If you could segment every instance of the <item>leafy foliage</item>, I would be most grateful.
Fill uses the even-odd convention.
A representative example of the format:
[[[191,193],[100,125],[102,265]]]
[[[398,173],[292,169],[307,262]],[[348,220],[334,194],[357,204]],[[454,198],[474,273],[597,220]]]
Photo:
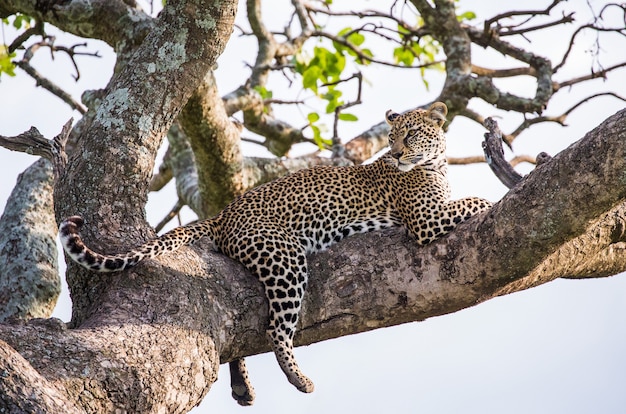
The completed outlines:
[[[0,45],[0,78],[4,72],[6,74],[9,76],[15,76],[15,66],[11,60],[17,55],[14,53],[9,53],[7,45]]]
[[[12,61],[16,56],[16,52],[9,52],[9,46],[6,44],[0,44],[0,78],[3,73],[9,76],[15,76],[15,65]],[[15,15],[1,19],[1,25],[12,25],[15,29],[19,30],[23,28],[28,30],[32,25],[32,17],[22,14],[15,14]]]

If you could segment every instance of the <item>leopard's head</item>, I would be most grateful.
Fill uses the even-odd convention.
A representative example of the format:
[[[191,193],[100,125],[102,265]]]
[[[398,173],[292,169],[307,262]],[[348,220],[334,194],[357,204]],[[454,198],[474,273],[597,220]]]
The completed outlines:
[[[436,102],[427,109],[415,109],[402,114],[396,113],[389,109],[386,114],[386,120],[390,127],[389,137],[390,153],[396,163],[399,170],[406,172],[419,165],[437,164],[445,158],[445,136],[442,128],[446,120],[447,108],[444,103]]]

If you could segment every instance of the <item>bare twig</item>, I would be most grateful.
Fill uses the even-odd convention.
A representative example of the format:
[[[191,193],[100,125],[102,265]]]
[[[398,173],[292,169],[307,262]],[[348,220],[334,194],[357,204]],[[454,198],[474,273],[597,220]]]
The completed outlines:
[[[485,139],[482,145],[485,153],[485,157],[489,166],[501,182],[508,188],[513,188],[518,182],[522,180],[522,176],[514,170],[512,166],[504,158],[504,153],[502,145],[502,134],[496,121],[489,117],[485,121],[485,127],[490,131],[484,134]]]
[[[586,29],[590,29],[594,30],[598,32],[612,32],[619,33],[626,36],[626,27],[605,28],[601,27],[595,25],[595,23],[581,25],[572,35],[567,49],[560,63],[553,67],[553,73],[557,73],[565,64],[574,46],[576,37],[583,31]]]
[[[344,157],[345,148],[341,142],[338,133],[338,126],[340,115],[342,111],[353,106],[361,104],[362,80],[362,74],[359,71],[347,79],[338,81],[331,84],[326,84],[322,86],[328,86],[336,84],[340,82],[346,82],[354,79],[358,79],[357,95],[356,100],[346,103],[335,108],[335,114],[333,126],[332,149],[333,157]]]
[[[532,17],[538,15],[549,15],[550,11],[563,0],[554,0],[546,9],[542,10],[527,10],[523,11],[517,10],[506,12],[495,16],[489,19],[484,22],[484,31],[488,33],[491,29],[491,25],[496,22],[503,19],[508,18],[519,16],[530,16]]]
[[[623,62],[599,71],[592,71],[590,74],[571,79],[567,81],[553,83],[553,88],[555,92],[564,87],[571,86],[588,80],[600,78],[605,79],[607,74],[612,71],[626,66],[626,62]]]
[[[9,54],[13,52],[23,45],[30,37],[37,35],[44,35],[43,28],[43,22],[37,20],[34,26],[26,30],[13,40],[13,42],[9,45],[8,50]]]
[[[37,83],[37,85],[42,87],[61,99],[73,109],[83,114],[87,113],[87,108],[81,103],[77,101],[68,93],[51,81],[42,75],[25,60],[14,62],[14,63],[32,77]]]
[[[176,203],[168,213],[155,227],[155,232],[160,232],[173,218],[177,217],[180,211],[185,204],[182,200],[178,199]]]
[[[35,127],[31,127],[28,131],[14,137],[10,137],[0,136],[0,146],[4,147],[10,150],[22,152],[43,157],[51,161],[54,167],[57,178],[64,170],[67,163],[67,156],[65,152],[65,145],[72,127],[73,119],[71,118],[63,127],[61,133],[50,140],[46,139]]]
[[[536,124],[544,122],[552,122],[557,123],[563,126],[567,126],[565,122],[567,118],[572,112],[583,104],[588,102],[593,99],[605,96],[611,96],[623,101],[626,102],[626,98],[612,92],[602,92],[587,97],[581,100],[559,115],[553,116],[539,116],[532,118],[527,118],[510,134],[504,136],[504,142],[511,148],[512,143],[523,131]]]
[[[574,22],[574,18],[573,17],[574,13],[572,12],[555,21],[547,23],[525,28],[515,30],[511,29],[504,31],[499,32],[500,36],[508,36],[521,34],[525,34],[532,31],[541,30],[546,28]]]

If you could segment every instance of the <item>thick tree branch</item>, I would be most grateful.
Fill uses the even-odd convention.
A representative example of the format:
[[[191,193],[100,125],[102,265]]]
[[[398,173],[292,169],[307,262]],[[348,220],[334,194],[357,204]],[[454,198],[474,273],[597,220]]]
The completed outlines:
[[[57,387],[53,385],[31,366],[27,360],[4,341],[0,341],[0,372],[2,372],[2,381],[0,381],[0,409],[7,413],[60,413],[77,414],[83,411],[76,408],[76,406],[68,401],[67,396]]]
[[[61,290],[61,283],[58,267],[58,252],[56,246],[57,225],[53,212],[53,174],[51,162],[41,158],[20,175],[17,183],[10,196],[0,219],[0,322],[9,318],[30,319],[50,316]]]
[[[99,39],[104,41],[114,48],[119,57],[125,56],[122,60],[126,59],[128,54],[138,46],[149,31],[153,28],[155,19],[147,15],[137,8],[129,6],[127,2],[120,0],[67,1],[63,2],[52,0],[42,1],[20,0],[0,0],[0,13],[7,15],[22,13],[50,23],[62,30],[82,37]]]
[[[216,83],[213,73],[209,71],[182,111],[179,118],[181,126],[189,140],[194,153],[195,163],[197,170],[200,195],[202,202],[202,209],[196,212],[202,218],[213,216],[235,197],[243,193],[244,189],[242,185],[242,167],[243,157],[241,153],[239,137],[241,130],[229,117],[224,108],[223,102],[218,92]]]
[[[125,232],[128,239],[147,237],[151,233],[139,208],[146,203],[149,178],[152,174],[155,155],[163,137],[191,94],[222,51],[231,32],[235,13],[234,1],[207,4],[200,0],[168,3],[160,15],[158,23],[119,75],[115,77],[100,105],[95,118],[83,132],[74,154],[81,154],[70,160],[71,167],[58,183],[55,191],[65,196],[55,200],[57,214],[62,217],[79,213],[112,229]],[[74,317],[77,322],[85,316],[83,306],[88,306],[90,299],[84,296],[74,302]],[[127,203],[113,203],[102,194],[105,188],[116,199],[122,197]],[[124,148],[124,152],[112,152],[109,148]],[[85,193],[101,195],[96,197],[85,197]],[[95,164],[107,167],[95,171]],[[154,50],[165,50],[155,55]]]
[[[188,139],[178,124],[173,124],[168,133],[168,143],[169,143],[167,163],[170,169],[172,176],[176,178],[176,191],[179,198],[194,211],[197,215],[201,216],[204,206],[199,187],[196,159]]]

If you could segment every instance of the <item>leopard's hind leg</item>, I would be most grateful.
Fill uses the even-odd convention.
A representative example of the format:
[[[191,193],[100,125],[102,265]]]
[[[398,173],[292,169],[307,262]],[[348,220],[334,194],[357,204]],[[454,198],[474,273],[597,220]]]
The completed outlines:
[[[236,400],[239,405],[246,406],[252,405],[255,397],[254,390],[249,379],[248,372],[243,357],[229,363],[229,370],[230,370],[232,397]]]
[[[269,303],[269,323],[267,334],[272,348],[279,364],[291,384],[301,391],[309,393],[314,390],[314,383],[302,373],[296,361],[293,350],[293,341],[302,301],[307,283],[307,267],[305,250],[297,238],[279,231],[272,232],[265,229],[266,233],[262,236],[255,236],[252,245],[262,245],[262,247],[249,254],[241,254],[240,261],[252,272],[257,276],[264,286],[266,296]]]

